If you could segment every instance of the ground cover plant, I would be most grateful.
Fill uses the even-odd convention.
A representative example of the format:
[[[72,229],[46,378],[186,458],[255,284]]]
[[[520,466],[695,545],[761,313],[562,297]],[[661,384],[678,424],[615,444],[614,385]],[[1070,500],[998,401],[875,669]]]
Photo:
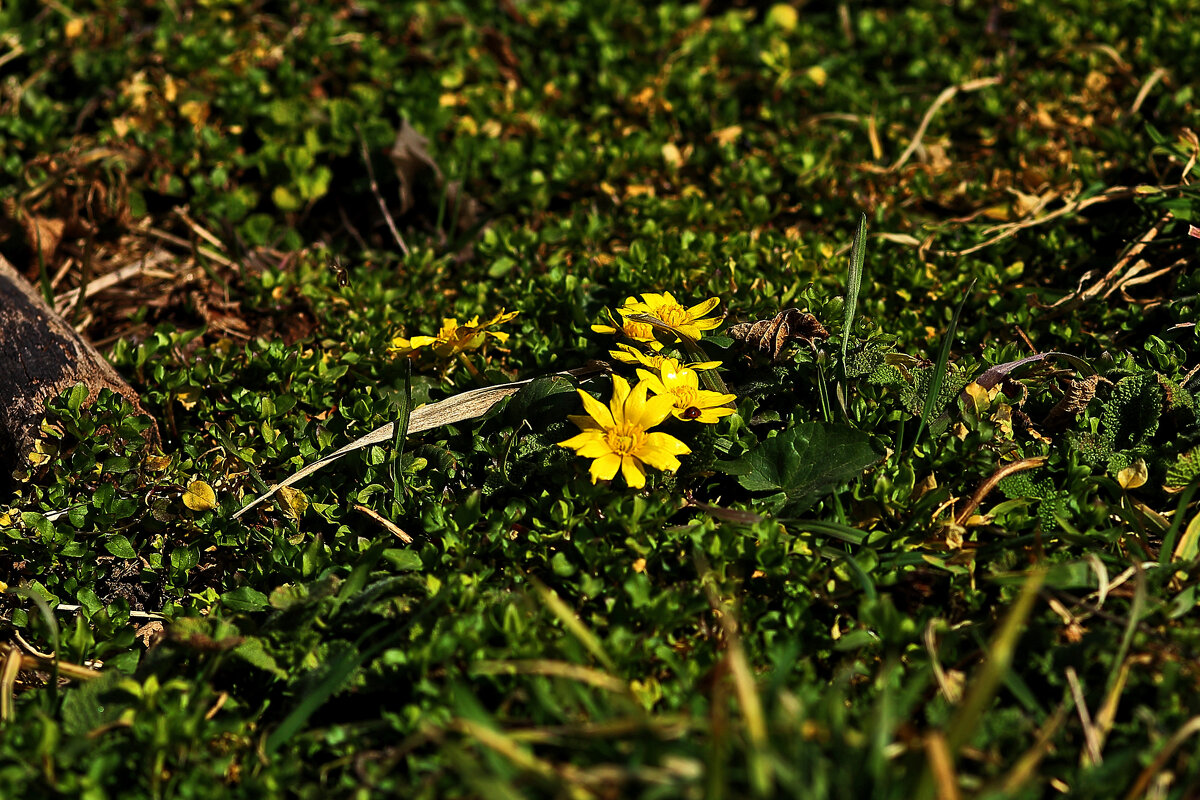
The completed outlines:
[[[9,3],[0,8],[0,251],[118,367],[150,415],[116,395],[69,391],[50,404],[37,448],[0,495],[0,786],[6,796],[823,797],[1188,797],[1200,792],[1197,591],[1200,550],[1197,298],[1200,237],[1195,90],[1200,34],[1189,3],[969,2],[756,4],[737,2],[178,2]]]

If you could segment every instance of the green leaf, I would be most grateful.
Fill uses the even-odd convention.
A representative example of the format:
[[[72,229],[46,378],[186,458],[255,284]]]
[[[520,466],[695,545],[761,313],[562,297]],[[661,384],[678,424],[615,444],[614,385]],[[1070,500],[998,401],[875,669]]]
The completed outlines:
[[[243,586],[234,590],[221,594],[221,603],[228,608],[235,611],[251,612],[260,610],[268,606],[268,599],[266,595],[259,591],[248,586]]]
[[[784,491],[790,512],[799,513],[837,484],[857,477],[863,470],[882,459],[883,454],[871,441],[869,435],[848,426],[826,423],[808,423],[798,425],[762,442],[739,460],[718,466],[729,474],[737,475],[742,486],[751,491]]]
[[[129,539],[123,535],[117,534],[107,539],[104,545],[106,550],[114,556],[124,559],[134,559],[137,555]]]
[[[419,554],[411,550],[398,548],[391,548],[383,551],[383,557],[396,571],[420,571],[423,567],[423,563]]]
[[[287,678],[287,673],[278,664],[275,658],[266,651],[261,640],[257,638],[248,638],[234,649],[234,654],[250,664],[281,678]]]

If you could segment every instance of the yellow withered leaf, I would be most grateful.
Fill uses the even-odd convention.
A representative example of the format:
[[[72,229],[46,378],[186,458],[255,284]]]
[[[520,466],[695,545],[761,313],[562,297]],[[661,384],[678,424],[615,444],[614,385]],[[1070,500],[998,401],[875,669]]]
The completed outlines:
[[[1118,476],[1118,483],[1125,489],[1135,489],[1145,484],[1148,478],[1148,471],[1147,466],[1144,460],[1140,458],[1128,467],[1119,471]]]
[[[184,505],[191,510],[198,512],[213,510],[218,507],[216,495],[214,489],[204,481],[197,480],[189,483],[187,488],[183,495]]]
[[[309,501],[305,493],[298,489],[291,487],[281,487],[279,491],[280,498],[280,504],[284,511],[295,518],[301,517],[309,506]]]

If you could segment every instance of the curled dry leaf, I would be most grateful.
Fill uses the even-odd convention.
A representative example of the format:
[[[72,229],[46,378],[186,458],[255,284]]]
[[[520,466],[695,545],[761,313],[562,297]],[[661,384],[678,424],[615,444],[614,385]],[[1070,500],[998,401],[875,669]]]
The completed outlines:
[[[1133,489],[1141,487],[1147,482],[1148,476],[1148,469],[1144,459],[1138,458],[1133,464],[1119,471],[1118,476],[1118,483],[1125,489]]]
[[[812,314],[791,307],[779,313],[772,319],[738,324],[729,328],[728,332],[731,337],[770,356],[774,360],[778,360],[786,346],[792,342],[802,342],[812,348],[816,339],[827,340],[830,334]]]
[[[1100,379],[1099,375],[1095,374],[1069,381],[1064,397],[1049,411],[1042,424],[1043,428],[1050,431],[1063,429],[1073,417],[1078,416],[1095,396],[1098,383]]]
[[[400,127],[389,155],[400,183],[400,214],[406,214],[418,206],[418,193],[422,194],[432,205],[428,210],[432,216],[436,216],[438,192],[445,186],[446,212],[449,218],[454,209],[458,209],[458,229],[469,230],[477,223],[478,207],[476,201],[463,193],[460,180],[447,183],[441,170],[428,152],[428,139],[404,120]]]

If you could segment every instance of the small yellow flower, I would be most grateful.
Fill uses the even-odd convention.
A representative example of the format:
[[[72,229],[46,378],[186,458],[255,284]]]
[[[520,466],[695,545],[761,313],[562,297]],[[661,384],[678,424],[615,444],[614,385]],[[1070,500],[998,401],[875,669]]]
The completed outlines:
[[[627,381],[619,376],[613,376],[613,396],[607,407],[583,391],[578,391],[588,415],[573,415],[568,418],[582,429],[579,434],[558,444],[573,449],[581,457],[594,459],[589,471],[593,482],[613,479],[619,469],[629,487],[640,488],[645,485],[645,465],[673,472],[681,466],[677,456],[692,452],[687,445],[665,432],[647,432],[671,414],[672,400],[666,396],[647,399],[647,384],[642,380],[631,390]]]
[[[658,371],[666,357],[658,353],[645,353],[630,345],[624,344],[617,344],[617,350],[610,350],[609,353],[616,361],[627,364],[635,364],[643,366],[654,372]],[[720,368],[722,361],[705,361],[703,362],[693,362],[682,365],[686,368],[697,370]]]
[[[591,329],[595,332],[607,334],[621,334],[631,340],[645,345],[654,350],[661,350],[664,345],[656,340],[653,327],[649,323],[626,320],[623,316],[619,320],[609,311],[609,319],[612,324],[600,324],[592,325]],[[626,303],[634,302],[634,298],[629,298]]]
[[[481,323],[478,315],[460,326],[456,318],[443,318],[443,325],[436,336],[415,336],[410,339],[396,336],[391,343],[391,351],[398,356],[408,356],[423,348],[427,348],[439,358],[450,358],[460,353],[480,349],[490,336],[502,344],[509,338],[509,333],[491,330],[495,326],[508,322],[517,316],[519,312],[506,313],[502,310],[491,319]]]
[[[721,318],[703,318],[719,305],[719,298],[714,297],[685,309],[669,291],[662,294],[642,293],[640,302],[630,298],[617,312],[624,317],[634,314],[643,314],[654,317],[675,328],[688,337],[694,340],[700,339],[703,331],[716,329],[722,322]]]
[[[695,370],[681,365],[675,359],[664,359],[657,375],[642,369],[637,370],[639,377],[657,397],[663,396],[672,398],[674,407],[672,413],[681,420],[715,424],[720,418],[735,412],[725,405],[737,398],[732,394],[724,394],[699,388],[699,377]]]

